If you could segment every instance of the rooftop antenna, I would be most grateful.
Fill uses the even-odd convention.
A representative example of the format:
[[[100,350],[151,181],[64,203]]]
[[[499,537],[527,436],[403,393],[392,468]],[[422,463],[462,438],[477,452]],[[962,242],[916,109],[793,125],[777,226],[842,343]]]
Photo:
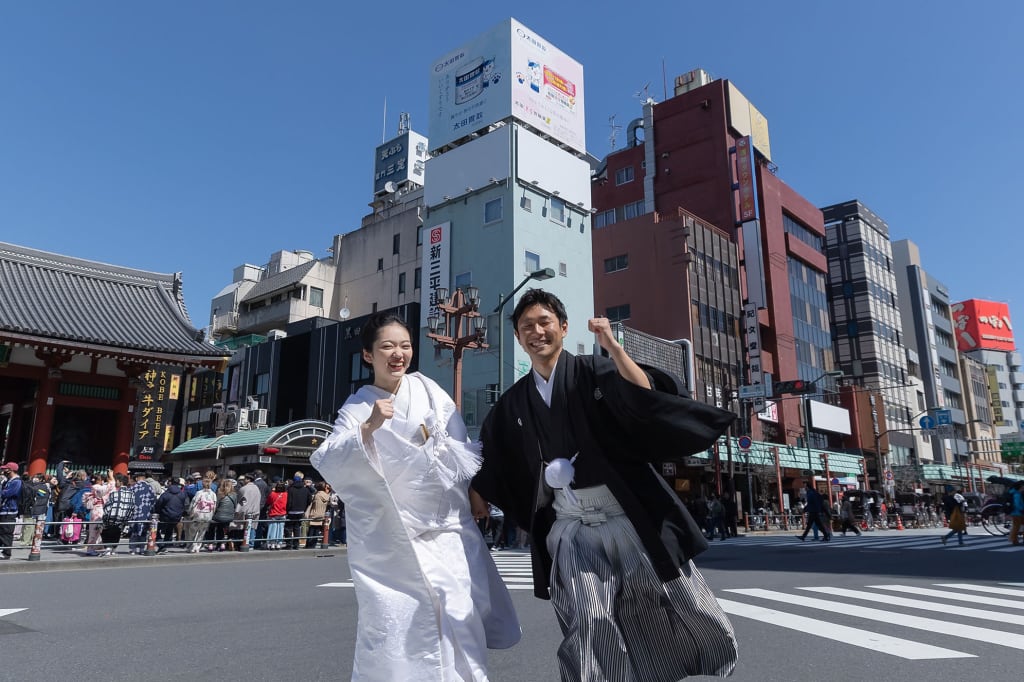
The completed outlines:
[[[410,114],[407,112],[401,112],[399,116],[398,133],[398,137],[410,131]]]
[[[666,70],[665,59],[666,58],[662,57],[662,65],[663,87],[663,100],[668,100],[667,91],[667,81]]]
[[[616,138],[618,133],[623,127],[615,124],[616,115],[614,114],[608,117],[609,125],[611,130],[610,135],[610,150],[613,151],[616,149]]]
[[[648,82],[643,85],[641,89],[634,94],[634,98],[635,97],[646,103],[651,100],[649,93],[650,86],[650,82]]]
[[[385,96],[384,101],[383,119],[382,136],[382,145],[386,140],[386,126],[387,104],[387,100]]]

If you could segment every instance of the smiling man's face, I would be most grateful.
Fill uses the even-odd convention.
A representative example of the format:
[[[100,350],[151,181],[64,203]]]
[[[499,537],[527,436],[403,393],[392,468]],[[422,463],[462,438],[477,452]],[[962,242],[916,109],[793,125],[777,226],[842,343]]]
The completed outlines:
[[[548,308],[539,304],[535,304],[523,311],[517,322],[517,326],[514,332],[517,339],[530,358],[534,368],[549,367],[556,361],[563,348],[563,340],[567,333],[567,322],[560,323],[556,314]]]

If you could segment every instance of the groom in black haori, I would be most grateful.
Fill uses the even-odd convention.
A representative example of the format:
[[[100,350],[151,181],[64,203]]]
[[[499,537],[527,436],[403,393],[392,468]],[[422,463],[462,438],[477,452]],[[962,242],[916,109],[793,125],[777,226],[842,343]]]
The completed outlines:
[[[535,597],[552,600],[564,638],[557,652],[562,682],[668,682],[694,675],[729,676],[737,661],[736,641],[730,622],[691,560],[707,548],[706,540],[687,510],[651,464],[707,450],[735,419],[733,413],[682,397],[680,381],[667,373],[637,365],[616,341],[606,318],[592,318],[587,325],[609,356],[574,356],[562,348],[568,325],[564,304],[551,293],[534,288],[523,295],[512,314],[514,334],[532,361],[532,370],[503,394],[488,416],[481,432],[484,462],[473,483],[474,514],[485,516],[488,501],[505,510],[530,532]]]

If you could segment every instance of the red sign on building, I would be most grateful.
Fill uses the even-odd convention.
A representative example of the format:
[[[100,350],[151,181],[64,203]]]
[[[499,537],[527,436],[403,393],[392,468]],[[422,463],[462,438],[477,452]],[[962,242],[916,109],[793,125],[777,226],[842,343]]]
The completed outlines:
[[[740,223],[756,219],[756,200],[753,174],[751,140],[749,136],[740,138],[736,142],[736,153],[737,175],[739,189],[740,211]]]
[[[953,319],[958,350],[964,352],[980,349],[1003,351],[1010,351],[1016,348],[1007,304],[977,299],[970,299],[951,305],[951,311]]]

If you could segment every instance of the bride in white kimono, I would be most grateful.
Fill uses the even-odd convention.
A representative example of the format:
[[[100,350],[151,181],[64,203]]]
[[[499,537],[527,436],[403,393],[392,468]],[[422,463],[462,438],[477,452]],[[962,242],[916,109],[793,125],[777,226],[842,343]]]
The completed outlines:
[[[374,368],[374,382],[352,395],[339,410],[333,433],[311,457],[311,462],[345,502],[349,563],[358,604],[358,624],[352,680],[434,682],[486,680],[486,648],[511,648],[522,635],[510,598],[472,516],[468,499],[468,483],[481,465],[480,454],[468,441],[465,425],[448,394],[430,379],[418,373],[405,374],[413,355],[410,333],[404,322],[394,315],[378,315],[369,321],[362,333],[363,359]]]

